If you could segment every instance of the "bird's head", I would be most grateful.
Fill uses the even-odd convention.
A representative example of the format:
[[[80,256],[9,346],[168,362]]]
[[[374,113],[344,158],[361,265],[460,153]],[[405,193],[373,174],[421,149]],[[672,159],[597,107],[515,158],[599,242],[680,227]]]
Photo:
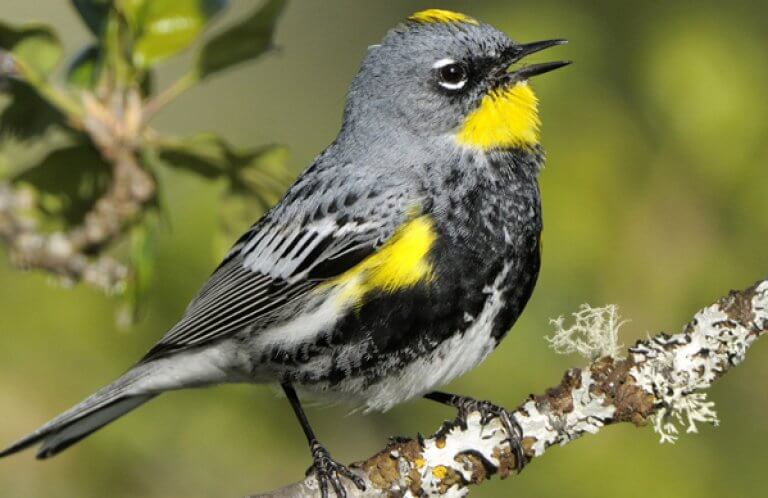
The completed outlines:
[[[378,127],[383,133],[388,125],[424,136],[452,136],[459,145],[483,150],[516,148],[534,145],[538,142],[539,121],[536,97],[528,84],[529,78],[568,65],[563,61],[529,65],[517,65],[526,55],[566,42],[558,40],[519,44],[497,29],[465,15],[449,11],[433,9],[415,13],[404,22],[388,32],[380,44],[371,47],[350,89],[345,112],[345,126],[362,126],[375,134]]]

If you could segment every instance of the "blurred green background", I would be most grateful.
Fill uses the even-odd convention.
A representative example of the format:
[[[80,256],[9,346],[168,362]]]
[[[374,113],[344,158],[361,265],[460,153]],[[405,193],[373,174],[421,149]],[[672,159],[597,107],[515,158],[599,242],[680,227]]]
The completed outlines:
[[[545,222],[543,273],[528,309],[500,348],[482,365],[447,388],[513,407],[531,393],[557,383],[565,368],[583,363],[579,358],[558,356],[547,347],[548,318],[573,311],[582,303],[617,303],[630,323],[624,328],[624,342],[661,330],[676,331],[701,307],[732,288],[745,287],[768,272],[768,112],[765,99],[768,77],[766,17],[768,2],[663,2],[633,2],[541,0],[454,2],[328,1],[290,3],[277,28],[278,52],[196,87],[159,115],[155,127],[176,134],[213,131],[244,147],[275,141],[289,146],[291,171],[296,175],[336,135],[346,88],[367,49],[390,27],[417,9],[433,7],[457,9],[490,23],[522,41],[564,36],[572,43],[547,55],[575,60],[574,66],[537,80],[548,163],[541,177]],[[10,270],[3,252],[0,261],[0,446],[18,438],[121,373],[172,324],[215,265],[216,206],[220,189],[198,177],[174,171],[166,181],[170,218],[159,235],[157,272],[144,318],[126,331],[115,326],[115,301],[88,287],[66,289],[50,284],[47,276]],[[166,394],[49,462],[39,463],[28,453],[0,462],[0,497],[233,497],[272,488],[299,478],[310,463],[303,436],[288,404],[265,387],[232,386]],[[768,453],[768,389],[768,344],[758,344],[746,360],[711,391],[723,424],[716,430],[704,426],[699,435],[683,435],[677,444],[660,446],[653,430],[618,426],[548,454],[515,479],[488,483],[474,490],[473,497],[676,497],[765,496]],[[388,436],[432,432],[452,411],[418,400],[383,414],[347,416],[344,408],[310,409],[309,415],[321,439],[342,462],[362,458],[380,448]],[[10,22],[43,21],[56,26],[69,53],[89,38],[67,1],[42,0],[34,2],[4,1],[0,18]],[[167,85],[187,62],[183,57],[162,66],[159,85]],[[237,20],[253,3],[236,0],[225,18]],[[12,165],[19,146],[0,148],[0,160]]]

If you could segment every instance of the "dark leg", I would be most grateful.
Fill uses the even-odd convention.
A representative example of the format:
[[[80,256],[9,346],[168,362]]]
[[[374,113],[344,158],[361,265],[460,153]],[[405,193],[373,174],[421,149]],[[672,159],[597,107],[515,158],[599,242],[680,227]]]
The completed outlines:
[[[518,473],[522,470],[523,466],[527,462],[522,444],[522,438],[523,434],[522,429],[514,417],[504,408],[493,404],[487,401],[479,400],[469,397],[460,396],[438,391],[435,391],[424,395],[424,398],[435,401],[442,404],[453,407],[458,410],[458,416],[459,420],[465,423],[467,415],[474,411],[478,411],[481,415],[483,424],[487,423],[490,419],[497,417],[509,435],[509,443],[515,455],[516,463],[516,469]]]
[[[328,498],[328,482],[332,486],[338,498],[346,498],[346,491],[340,479],[340,474],[351,480],[359,490],[365,490],[365,483],[361,478],[346,467],[333,460],[328,452],[317,440],[302,408],[296,392],[289,383],[283,383],[282,387],[302,427],[307,439],[313,459],[313,465],[309,469],[314,469],[320,488],[322,498]]]

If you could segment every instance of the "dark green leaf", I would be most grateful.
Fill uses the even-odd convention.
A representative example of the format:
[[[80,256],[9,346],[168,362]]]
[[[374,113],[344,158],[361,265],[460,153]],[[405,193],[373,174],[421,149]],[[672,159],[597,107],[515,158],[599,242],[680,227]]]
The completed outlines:
[[[201,135],[162,149],[159,153],[159,159],[171,167],[188,171],[209,179],[214,179],[227,176],[227,167],[224,148],[221,141],[216,137],[205,135]]]
[[[55,67],[61,58],[63,51],[59,40],[52,28],[41,24],[31,24],[17,27],[0,21],[0,49],[10,52],[17,60],[44,75],[49,74]]]
[[[221,224],[213,239],[214,254],[218,257],[223,254],[245,227],[249,226],[258,215],[276,202],[291,179],[286,169],[286,149],[280,146],[270,145],[249,150],[238,150],[219,137],[213,135],[203,134],[172,144],[167,144],[156,153],[161,164],[174,168],[188,171],[209,179],[224,182],[224,192],[218,205]]]
[[[244,195],[255,199],[265,209],[277,202],[285,187],[290,183],[291,177],[286,167],[287,159],[287,149],[281,146],[269,145],[257,149],[236,154],[230,154],[229,159],[233,173],[230,177],[230,191],[234,194]]]
[[[98,45],[93,44],[83,48],[71,61],[67,70],[67,81],[73,86],[84,89],[92,89],[97,83],[102,62],[101,51]]]
[[[233,26],[209,40],[202,48],[197,65],[197,69],[200,77],[204,78],[214,73],[258,57],[271,47],[276,21],[285,4],[285,0],[268,0],[261,8],[253,12],[250,16],[240,23]]]
[[[263,204],[254,198],[235,194],[227,190],[217,203],[219,222],[217,229],[213,234],[212,245],[214,260],[220,260],[227,252],[238,238],[266,209]]]
[[[46,132],[51,126],[64,124],[65,121],[61,113],[40,96],[37,91],[21,80],[9,80],[5,82],[6,88],[2,91],[10,97],[10,102],[0,111],[0,137],[13,137],[20,140],[27,140]]]
[[[137,67],[147,68],[162,60],[174,55],[189,47],[201,32],[208,20],[226,6],[225,0],[133,0],[131,12],[126,14],[132,26],[134,34],[133,60]]]
[[[113,0],[72,0],[73,5],[84,23],[95,36],[100,37],[104,28]]]
[[[168,166],[189,171],[209,179],[225,178],[231,192],[254,195],[266,199],[270,198],[269,192],[280,191],[288,181],[285,166],[286,152],[283,147],[271,145],[249,150],[238,150],[217,136],[211,135],[198,135],[175,144],[166,146],[159,151],[158,158]]]
[[[40,194],[40,208],[48,215],[57,220],[64,221],[68,227],[79,223],[94,204],[106,191],[111,181],[111,170],[108,164],[103,160],[98,151],[89,144],[75,144],[49,153],[38,165],[28,169],[13,178],[12,182],[27,184]]]
[[[154,87],[154,73],[150,70],[144,71],[144,73],[139,84],[141,95],[145,97],[151,95]]]
[[[146,297],[151,287],[154,275],[154,267],[157,231],[159,223],[159,217],[156,211],[152,210],[145,213],[143,220],[131,229],[130,238],[130,249],[129,258],[131,266],[131,274],[128,280],[125,295],[128,301],[129,320],[132,324],[138,321],[144,308]]]

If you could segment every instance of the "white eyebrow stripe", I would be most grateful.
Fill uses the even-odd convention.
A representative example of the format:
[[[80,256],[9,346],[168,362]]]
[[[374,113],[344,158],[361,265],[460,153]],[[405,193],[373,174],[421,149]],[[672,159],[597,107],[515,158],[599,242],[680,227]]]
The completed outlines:
[[[454,63],[457,62],[453,59],[449,58],[444,58],[435,62],[432,66],[433,69],[438,69]]]

